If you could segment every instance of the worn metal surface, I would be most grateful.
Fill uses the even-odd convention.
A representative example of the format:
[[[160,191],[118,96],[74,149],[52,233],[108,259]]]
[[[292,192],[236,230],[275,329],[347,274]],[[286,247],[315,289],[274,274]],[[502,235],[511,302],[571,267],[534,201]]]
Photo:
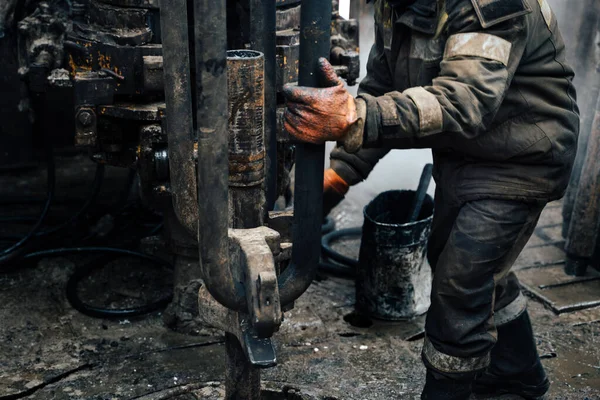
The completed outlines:
[[[76,123],[75,146],[81,146],[92,147],[97,145],[97,118],[95,110],[93,107],[84,107],[86,106],[77,108],[75,117]]]
[[[92,105],[109,104],[113,103],[114,95],[116,87],[116,83],[114,79],[101,72],[85,71],[74,73],[73,83],[74,91],[74,101],[76,105]]]
[[[143,56],[143,86],[145,91],[150,92],[159,92],[163,91],[164,87],[163,56]]]
[[[251,0],[250,5],[250,48],[263,53],[264,57],[264,144],[266,152],[266,170],[265,181],[266,209],[271,211],[277,198],[277,130],[276,109],[277,101],[276,82],[277,78],[276,47],[276,7],[274,1]]]
[[[564,269],[564,263],[557,265],[553,265],[541,266],[524,270],[518,273],[519,279],[525,290],[533,296],[540,300],[556,313],[559,314],[600,306],[600,274],[596,270],[590,269],[581,276],[576,278],[566,275]]]
[[[123,7],[151,8],[159,8],[160,0],[102,0],[102,2],[107,4],[111,4]]]
[[[229,226],[233,228],[253,228],[263,225],[265,210],[265,162],[266,156],[264,122],[264,58],[262,53],[248,50],[228,51],[229,141]]]
[[[161,120],[164,115],[163,111],[165,103],[163,102],[136,103],[130,102],[119,102],[114,104],[99,106],[98,113],[103,116],[126,120],[141,121],[149,121],[156,122]]]
[[[260,399],[260,374],[257,368],[251,365],[247,360],[241,345],[236,337],[229,333],[225,333],[226,362],[226,374],[225,378],[226,384],[226,389],[225,400],[245,400]]]
[[[20,60],[21,75],[26,76],[30,79],[37,79],[30,74],[39,74],[38,78],[46,78],[50,70],[61,67],[64,52],[63,43],[68,24],[68,2],[49,2],[43,1],[38,3],[34,11],[25,18],[18,22],[18,31],[22,42]]]
[[[196,173],[196,161],[193,154],[194,150],[195,135],[193,121],[192,97],[188,26],[187,2],[183,0],[162,1],[161,16],[163,54],[161,62],[163,68],[166,111],[167,116],[163,121],[163,128],[166,132],[169,147],[170,173],[170,183],[173,190],[173,207],[177,217],[190,234],[197,235],[198,229],[198,215]],[[144,62],[149,58],[144,57]]]
[[[390,320],[409,319],[426,312],[430,304],[429,295],[431,288],[431,270],[425,259],[425,255],[433,211],[433,200],[428,195],[421,213],[416,222],[406,223],[414,191],[391,191],[380,194],[365,208],[363,229],[356,283],[356,307],[358,311],[372,317]]]
[[[162,56],[162,46],[152,43],[135,46],[124,46],[103,42],[99,42],[81,37],[71,33],[65,42],[68,55],[67,65],[71,73],[80,72],[93,72],[104,76],[111,77],[115,80],[115,86],[114,95],[139,96],[147,93],[156,94],[151,86],[147,91],[144,84],[145,70],[147,66],[144,62],[144,56]]]
[[[279,31],[296,28],[300,26],[300,21],[301,7],[298,3],[298,5],[281,9],[277,11],[276,26],[277,30]]]
[[[264,364],[271,366],[275,361],[273,347],[268,338],[266,343],[271,349],[272,358],[266,360],[262,359],[256,360],[250,358],[254,341],[245,339],[249,336],[247,330],[248,325],[238,313],[225,307],[216,301],[203,285],[198,292],[198,307],[200,311],[199,318],[207,325],[225,331],[226,360],[225,381],[225,400],[260,400],[260,371],[257,364]]]
[[[571,217],[565,248],[568,257],[573,258],[575,262],[582,259],[590,261],[594,255],[599,234],[600,224],[600,176],[598,172],[600,168],[600,96],[597,102],[597,107],[594,120],[587,144],[587,151],[581,174]],[[585,268],[574,272],[585,273]]]
[[[336,15],[332,22],[332,29],[330,61],[335,67],[337,74],[346,80],[349,86],[355,85],[360,73],[359,36],[358,20],[354,19],[347,20]]]
[[[232,263],[236,265],[245,281],[246,295],[249,306],[248,311],[252,327],[258,336],[264,338],[271,337],[278,329],[282,319],[281,308],[277,283],[276,269],[274,257],[280,252],[280,236],[275,230],[265,227],[250,229],[230,229],[231,250],[230,255]]]
[[[277,67],[277,90],[280,91],[285,84],[297,82],[298,78],[299,58],[299,32],[295,30],[283,31],[277,33],[277,47],[276,51]]]
[[[194,4],[194,20],[203,22],[195,24],[195,57],[196,117],[198,140],[198,197],[203,199],[199,203],[199,219],[202,223],[203,228],[199,230],[200,255],[202,260],[202,275],[207,288],[217,301],[231,309],[240,310],[245,308],[245,296],[242,286],[233,280],[229,263],[228,248],[228,154],[228,112],[226,60],[227,42],[226,17],[226,2],[222,0],[215,1],[197,0]]]
[[[281,302],[283,306],[297,299],[308,287],[315,277],[320,254],[320,248],[323,169],[325,146],[321,145],[298,144],[296,150],[296,171],[302,171],[296,175],[295,182],[294,214],[295,212],[293,249],[291,265],[283,271],[279,279],[279,287]],[[300,40],[299,84],[303,86],[319,86],[318,78],[319,74],[318,59],[329,55],[330,45],[331,3],[312,0],[305,0],[302,5]]]
[[[105,44],[121,46],[140,46],[151,42],[153,37],[153,32],[150,24],[156,11],[145,8],[129,7],[122,7],[103,3],[97,0],[91,0],[88,5],[87,16],[84,21],[74,21],[73,26],[73,33],[83,38]]]

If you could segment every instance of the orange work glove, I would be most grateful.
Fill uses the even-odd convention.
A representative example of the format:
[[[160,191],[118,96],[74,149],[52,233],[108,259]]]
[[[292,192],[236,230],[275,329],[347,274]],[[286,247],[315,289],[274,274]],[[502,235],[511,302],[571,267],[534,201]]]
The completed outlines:
[[[320,57],[319,62],[321,77],[324,84],[324,88],[316,88],[286,85],[283,92],[287,102],[287,106],[284,116],[284,126],[287,132],[296,140],[315,144],[322,144],[328,141],[339,141],[346,151],[352,153],[358,151],[362,145],[362,139],[365,115],[359,118],[359,114],[363,114],[364,103],[361,99],[360,109],[357,113],[357,103],[345,88],[343,82],[338,77],[334,69],[327,59]]]
[[[323,219],[325,219],[332,209],[340,203],[344,198],[349,189],[349,186],[333,169],[329,168],[324,173],[323,203]]]

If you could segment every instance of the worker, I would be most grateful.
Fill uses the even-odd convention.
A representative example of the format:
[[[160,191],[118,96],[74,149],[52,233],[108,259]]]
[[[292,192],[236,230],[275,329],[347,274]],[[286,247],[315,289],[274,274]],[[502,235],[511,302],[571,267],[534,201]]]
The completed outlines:
[[[366,78],[360,84],[358,97],[352,98],[326,59],[319,60],[324,88],[287,86],[284,90],[287,102],[284,118],[285,129],[297,140],[317,144],[337,140],[338,146],[331,155],[332,168],[325,173],[325,209],[330,209],[342,199],[348,188],[366,178],[378,160],[391,149],[432,148],[436,186],[434,216],[427,257],[434,273],[430,308],[427,315],[422,356],[427,372],[421,399],[446,400],[468,399],[471,393],[512,393],[528,399],[542,398],[550,386],[538,355],[525,300],[511,267],[529,239],[546,203],[563,197],[575,157],[579,123],[572,69],[565,61],[565,46],[554,15],[546,0],[376,0],[375,5],[375,41],[368,59]]]

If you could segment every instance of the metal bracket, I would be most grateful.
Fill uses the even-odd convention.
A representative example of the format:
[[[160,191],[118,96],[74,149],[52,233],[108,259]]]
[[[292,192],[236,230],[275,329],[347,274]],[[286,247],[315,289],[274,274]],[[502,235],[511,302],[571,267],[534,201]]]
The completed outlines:
[[[261,368],[270,368],[276,366],[277,362],[275,350],[271,338],[259,338],[254,332],[249,322],[249,316],[246,314],[242,315],[225,307],[216,301],[210,294],[204,285],[199,289],[198,300],[198,304],[200,312],[200,320],[207,325],[233,334],[239,341],[251,365]]]
[[[252,326],[259,337],[269,337],[278,330],[282,317],[274,257],[279,251],[279,242],[280,236],[278,232],[265,227],[250,229],[229,229],[229,236],[231,241],[230,252],[231,261],[238,260],[241,264],[241,269],[244,273],[246,294]]]
[[[95,108],[93,107],[82,106],[76,109],[76,122],[75,145],[78,146],[87,146],[92,147],[97,145],[97,118]]]
[[[244,350],[249,361],[252,365],[263,368],[273,367],[276,363],[276,356],[270,337],[277,332],[282,321],[282,314],[277,281],[275,258],[280,252],[280,236],[278,232],[267,227],[260,227],[252,229],[229,229],[230,249],[230,263],[237,264],[242,275],[248,301],[249,309],[247,313],[237,313],[225,307],[216,301],[204,286],[199,290],[199,301],[200,319],[208,325],[228,332],[237,337]]]

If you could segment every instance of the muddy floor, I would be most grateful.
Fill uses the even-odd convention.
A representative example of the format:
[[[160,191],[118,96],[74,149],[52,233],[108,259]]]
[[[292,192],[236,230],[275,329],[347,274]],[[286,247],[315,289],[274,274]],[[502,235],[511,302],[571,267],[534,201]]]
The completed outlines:
[[[217,399],[223,397],[224,347],[220,333],[197,325],[190,314],[184,334],[166,328],[163,310],[142,317],[105,319],[88,317],[73,308],[66,296],[67,283],[74,273],[101,256],[85,254],[36,259],[22,262],[0,276],[0,399],[83,399],[90,400],[125,399]],[[423,384],[424,369],[420,361],[423,316],[411,321],[394,323],[352,318],[354,303],[354,284],[351,280],[320,273],[316,281],[287,314],[281,330],[275,337],[279,366],[263,372],[266,399],[417,399]],[[552,382],[549,399],[600,399],[600,308],[558,314],[531,294],[529,306],[541,355]],[[129,307],[154,301],[168,295],[173,271],[131,258],[105,260],[106,266],[81,282],[78,293],[85,302],[102,307]],[[564,256],[561,248],[559,203],[553,203],[545,210],[535,235],[515,267],[533,291],[536,277],[567,279],[560,271]],[[23,235],[28,224],[7,224],[6,219],[25,213],[35,213],[39,207],[16,197],[25,194],[43,199],[44,171],[30,171],[2,176],[2,236]],[[57,205],[49,221],[56,224],[78,208],[85,199],[95,169],[82,158],[59,162]],[[95,209],[110,210],[127,181],[127,173],[110,169]],[[338,228],[360,225],[362,203],[349,199],[333,212]],[[99,222],[116,213],[96,211],[85,217],[92,227],[73,226],[70,240],[78,244],[85,230],[102,231]],[[139,249],[166,259],[159,234],[144,239]],[[357,255],[358,241],[338,244],[347,255]],[[152,219],[132,224],[153,228]],[[591,295],[600,299],[600,288]],[[577,301],[569,296],[565,301]]]

